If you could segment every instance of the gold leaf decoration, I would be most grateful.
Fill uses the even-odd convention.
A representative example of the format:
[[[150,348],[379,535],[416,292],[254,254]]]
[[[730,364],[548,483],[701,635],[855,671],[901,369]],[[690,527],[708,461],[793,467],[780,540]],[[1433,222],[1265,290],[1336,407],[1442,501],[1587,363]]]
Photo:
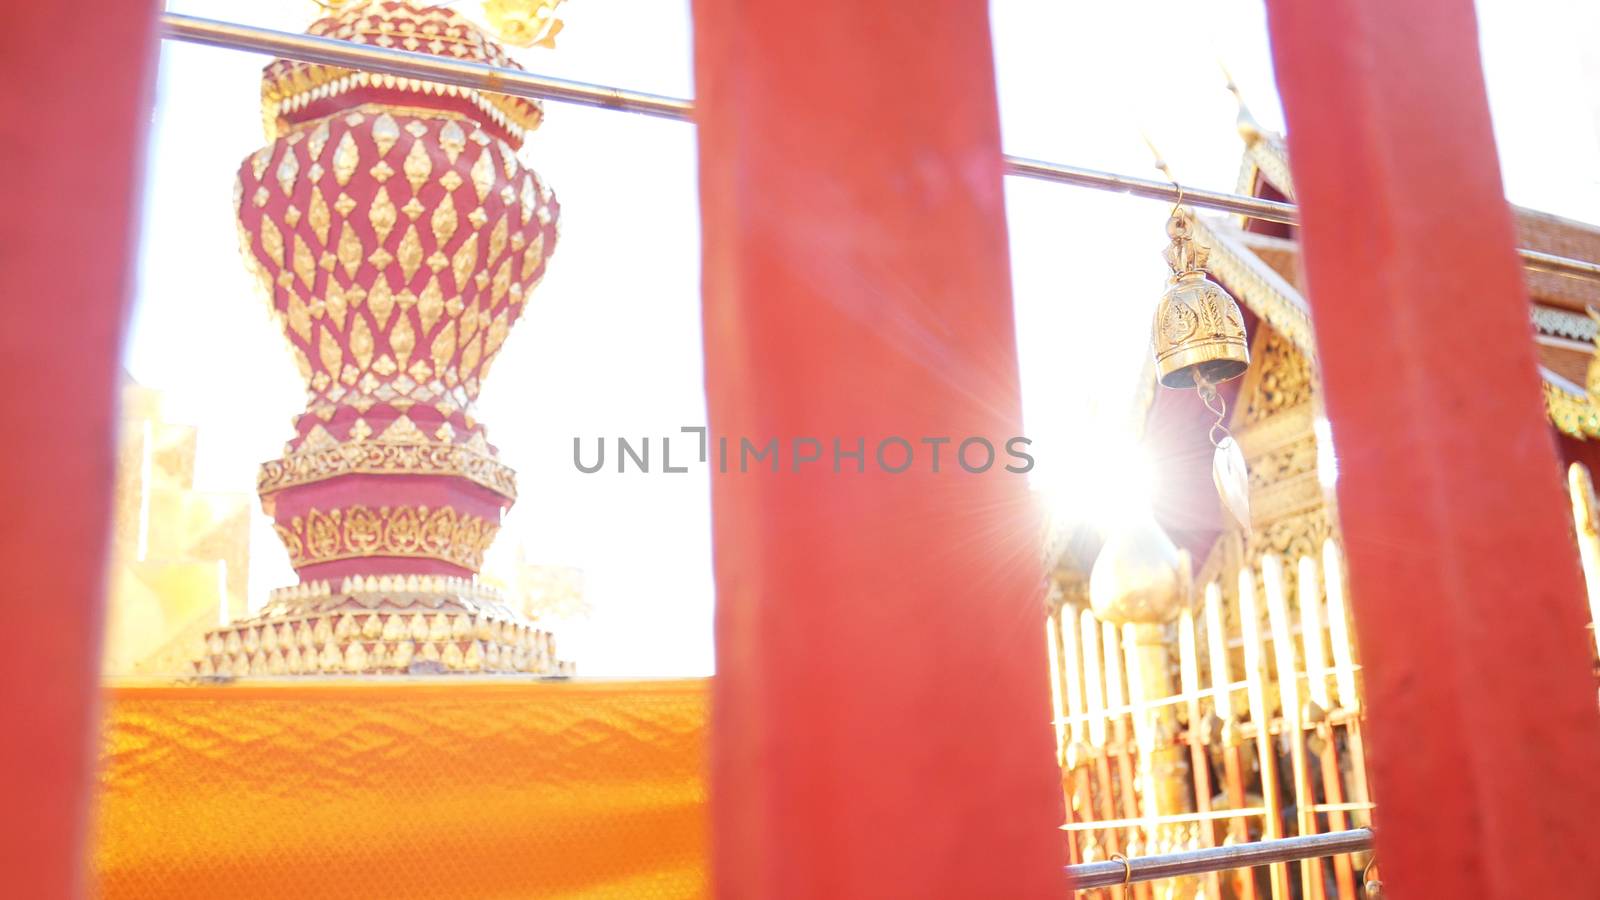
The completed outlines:
[[[309,360],[303,350],[298,345],[291,345],[294,360],[298,371],[302,378],[308,380],[312,377],[313,372]]]
[[[408,316],[402,315],[397,320],[389,336],[389,343],[401,369],[407,364],[415,346],[415,333],[410,324]]]
[[[488,328],[485,349],[485,353],[492,357],[502,346],[509,332],[509,311],[502,309],[495,317]]]
[[[485,265],[491,265],[498,259],[505,248],[508,237],[508,216],[502,216],[492,230],[490,235],[488,253],[485,259]]]
[[[322,120],[311,133],[307,142],[308,159],[314,162],[319,159],[330,136],[328,120]]]
[[[344,270],[347,278],[354,278],[362,260],[363,252],[363,247],[354,227],[347,219],[342,225],[337,251],[338,259]]]
[[[465,290],[476,266],[478,250],[478,233],[472,233],[457,250],[453,256],[451,264],[457,290]]]
[[[374,196],[370,206],[368,216],[379,245],[383,244],[394,227],[398,219],[398,212],[385,187],[380,187]]]
[[[520,194],[521,216],[521,222],[526,225],[530,219],[537,204],[537,195],[534,185],[534,178],[531,174],[525,174]]]
[[[308,215],[308,222],[320,245],[326,247],[328,240],[328,234],[330,226],[330,214],[328,206],[320,189],[314,187],[312,191]]]
[[[528,246],[524,253],[521,277],[524,282],[531,279],[543,261],[544,251],[544,236],[541,231]]]
[[[430,278],[418,298],[417,307],[420,322],[423,333],[430,332],[442,314],[444,307],[443,295],[437,277]]]
[[[386,111],[373,120],[372,129],[373,138],[378,150],[379,157],[386,156],[398,139],[400,134],[399,127],[392,117]]]
[[[423,142],[419,140],[413,143],[405,159],[402,168],[414,192],[420,191],[432,170],[432,161]]]
[[[340,329],[344,329],[348,307],[346,295],[339,285],[330,279],[326,291],[326,299],[325,308],[328,316]]]
[[[508,256],[499,267],[494,276],[492,291],[492,301],[497,304],[502,300],[510,286],[511,276],[512,259]]]
[[[324,325],[321,332],[318,348],[319,358],[325,370],[330,373],[338,373],[343,365],[343,352],[336,337],[333,333],[331,327]]]
[[[345,132],[338,143],[334,154],[333,169],[336,181],[341,186],[347,185],[353,175],[359,163],[359,148],[350,132]]]
[[[408,282],[422,264],[423,256],[423,251],[416,228],[412,225],[408,227],[398,247],[396,256],[405,278]]]
[[[460,326],[460,340],[464,343],[471,340],[480,327],[479,316],[477,309],[477,301],[475,300],[473,310],[459,318]],[[452,298],[453,303],[458,309],[461,305],[458,298]]]
[[[270,160],[274,147],[271,143],[259,149],[251,158],[251,169],[254,180],[260,180]]]
[[[264,216],[261,220],[260,233],[260,240],[263,252],[267,255],[268,260],[273,263],[275,267],[282,268],[284,261],[284,244],[282,234],[274,222],[269,218]]]
[[[484,201],[494,184],[495,174],[490,152],[485,148],[473,165],[469,173],[479,202]]]
[[[457,344],[456,339],[456,323],[452,320],[445,325],[431,343],[430,354],[436,369],[443,370],[455,353]]]
[[[403,414],[398,417],[376,438],[379,443],[401,443],[406,444],[427,442],[427,437],[415,423],[407,416]]]
[[[286,148],[282,158],[276,171],[276,179],[285,197],[290,196],[299,172],[299,162],[292,148]]]
[[[370,366],[375,348],[373,336],[364,316],[358,315],[354,316],[350,331],[349,345],[356,364],[361,369],[365,370]]]
[[[483,337],[480,333],[477,339],[466,345],[461,357],[460,368],[462,372],[470,374],[477,366],[483,350]]]
[[[314,255],[303,239],[297,233],[294,237],[293,267],[297,275],[308,290],[313,289],[316,273],[316,263]]]
[[[390,287],[387,276],[380,274],[376,279],[367,297],[367,305],[380,329],[385,328],[395,307],[395,300]]]
[[[496,142],[501,155],[505,177],[509,180],[515,177],[518,166],[514,151],[504,140]]]
[[[459,223],[459,218],[450,194],[447,193],[435,209],[431,218],[431,224],[437,247],[442,248],[448,242],[457,230]]]
[[[291,292],[287,307],[286,318],[292,331],[302,339],[309,342],[311,329],[311,321],[308,308],[299,296]]]
[[[454,121],[449,121],[441,128],[439,136],[439,143],[450,163],[454,164],[461,152],[465,149],[466,141],[466,135],[459,125]]]

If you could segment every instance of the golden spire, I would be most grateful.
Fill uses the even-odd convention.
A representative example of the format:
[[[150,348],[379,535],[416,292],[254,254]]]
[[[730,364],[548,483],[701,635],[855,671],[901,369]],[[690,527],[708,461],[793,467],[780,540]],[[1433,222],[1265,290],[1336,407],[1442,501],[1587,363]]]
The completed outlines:
[[[1264,137],[1265,133],[1250,111],[1239,89],[1226,65],[1218,61],[1226,80],[1226,88],[1236,99],[1238,106],[1238,112],[1236,120],[1236,126],[1247,147],[1254,145]]]
[[[554,17],[554,12],[563,0],[485,0],[483,7],[488,22],[504,43],[520,47],[537,46],[554,49],[556,35],[563,29],[563,21]]]

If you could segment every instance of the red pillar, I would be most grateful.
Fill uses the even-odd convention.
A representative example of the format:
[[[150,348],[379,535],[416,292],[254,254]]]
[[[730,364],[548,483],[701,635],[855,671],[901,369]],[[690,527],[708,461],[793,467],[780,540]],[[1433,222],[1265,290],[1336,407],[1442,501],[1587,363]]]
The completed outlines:
[[[0,164],[6,180],[0,203],[0,415],[9,435],[0,462],[0,570],[6,582],[0,597],[0,790],[8,814],[0,830],[0,869],[9,896],[49,898],[79,894],[84,886],[82,844],[93,761],[104,564],[110,507],[117,385],[145,126],[150,114],[154,3],[104,4],[83,21],[52,4],[15,4],[0,35]]]
[[[723,897],[1059,897],[1064,894],[1061,792],[1053,752],[1043,625],[1041,531],[1021,476],[1003,471],[1005,439],[1021,432],[991,49],[983,0],[941,0],[913,5],[824,0],[803,9],[766,0],[698,0],[695,9],[709,427],[730,440],[730,472],[712,475],[718,607],[712,782],[717,893]],[[737,473],[739,438],[782,442],[783,470]],[[967,474],[952,456],[968,435],[995,440],[1003,458],[983,475]],[[878,471],[875,448],[890,435],[912,443],[917,462],[902,475]],[[823,442],[823,460],[792,472],[789,442],[800,436]],[[833,438],[848,451],[865,438],[867,474],[848,458],[833,472]],[[936,475],[923,437],[949,437]],[[887,461],[898,467],[904,451],[891,443]]]
[[[1303,2],[1270,0],[1271,32],[1303,219],[1304,249],[1328,411],[1340,460],[1339,498],[1372,726],[1372,762],[1379,807],[1378,858],[1392,895],[1401,898],[1518,898],[1594,894],[1591,874],[1600,866],[1600,833],[1592,822],[1600,801],[1600,720],[1589,662],[1581,578],[1549,425],[1545,422],[1515,237],[1499,177],[1470,0]]]

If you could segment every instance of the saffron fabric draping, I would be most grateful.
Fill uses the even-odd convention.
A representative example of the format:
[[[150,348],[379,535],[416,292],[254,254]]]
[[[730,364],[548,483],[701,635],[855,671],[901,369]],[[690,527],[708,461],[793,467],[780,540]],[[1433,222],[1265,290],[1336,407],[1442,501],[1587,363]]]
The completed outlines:
[[[710,689],[704,680],[537,682],[493,679],[349,680],[156,686],[136,685],[110,687],[92,849],[99,894],[109,900],[125,898],[272,897],[499,897],[642,900],[698,897],[708,894],[706,794],[702,770]]]

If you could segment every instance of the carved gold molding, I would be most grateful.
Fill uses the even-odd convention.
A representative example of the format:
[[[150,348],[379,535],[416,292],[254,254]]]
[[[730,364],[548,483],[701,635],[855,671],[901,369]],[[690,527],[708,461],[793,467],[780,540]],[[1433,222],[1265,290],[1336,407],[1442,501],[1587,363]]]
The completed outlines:
[[[330,447],[302,450],[263,464],[258,477],[258,492],[264,496],[287,488],[353,474],[398,475],[434,475],[462,477],[512,500],[516,498],[515,473],[511,468],[465,445],[437,443],[388,443],[361,441],[344,443]]]
[[[406,506],[382,507],[375,510],[362,504],[324,512],[312,508],[304,517],[295,515],[287,526],[280,523],[273,526],[289,552],[291,564],[296,568],[347,559],[384,556],[437,559],[477,571],[483,555],[496,535],[499,526],[475,515],[460,513],[449,507]]]

